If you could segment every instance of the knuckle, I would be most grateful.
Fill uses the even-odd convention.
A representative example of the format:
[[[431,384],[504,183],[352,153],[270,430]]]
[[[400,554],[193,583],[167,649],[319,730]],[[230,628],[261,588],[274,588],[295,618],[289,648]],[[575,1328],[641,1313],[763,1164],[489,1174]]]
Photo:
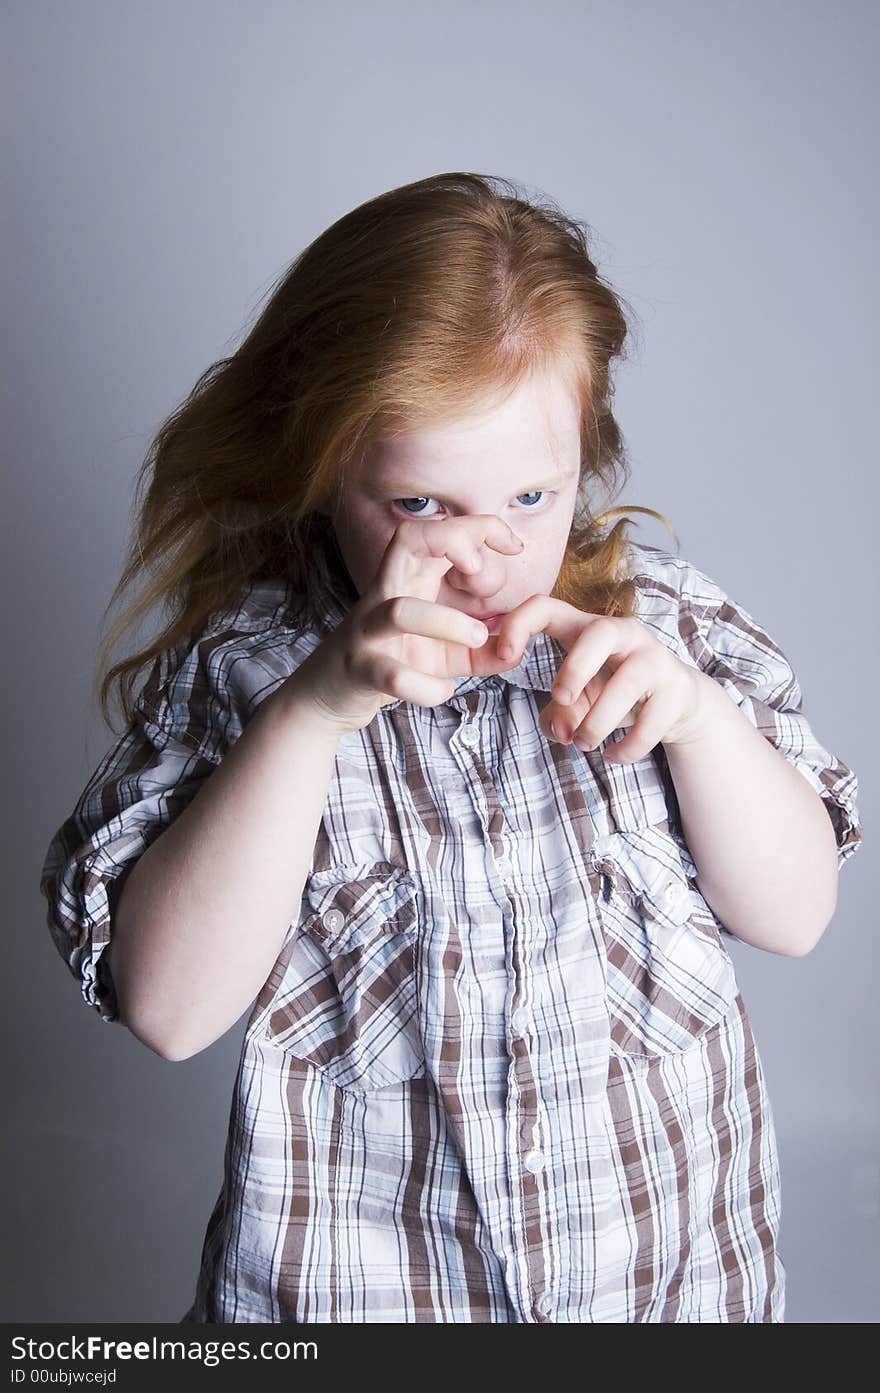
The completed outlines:
[[[358,671],[360,664],[359,651],[356,645],[346,645],[342,652],[342,669],[346,680],[351,681],[357,677]]]
[[[368,651],[358,654],[352,655],[349,661],[347,673],[347,679],[352,686],[358,689],[376,690],[376,684],[374,680],[375,666],[375,657]]]
[[[384,671],[378,674],[377,689],[397,698],[402,697],[402,672],[396,667],[386,665]]]
[[[386,615],[388,620],[393,627],[400,629],[404,627],[406,621],[407,603],[406,597],[400,596],[394,596],[387,601],[386,608]]]

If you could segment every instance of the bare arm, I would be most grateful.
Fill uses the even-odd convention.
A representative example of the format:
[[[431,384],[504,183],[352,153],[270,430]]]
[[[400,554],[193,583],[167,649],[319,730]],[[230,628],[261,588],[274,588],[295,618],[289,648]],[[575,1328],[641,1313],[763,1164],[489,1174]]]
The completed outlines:
[[[258,994],[278,956],[288,925],[296,920],[333,769],[340,732],[332,728],[301,695],[295,672],[259,707],[241,735],[184,810],[140,856],[122,888],[108,948],[121,1019],[138,1039],[168,1060],[182,1060],[204,1049],[230,1029]]]
[[[753,946],[782,955],[799,956],[811,950],[832,918],[836,905],[838,881],[837,849],[833,825],[820,796],[772,744],[757,730],[712,677],[702,673],[705,724],[702,734],[691,742],[663,746],[680,806],[682,829],[698,870],[697,885],[716,914],[734,935]]]

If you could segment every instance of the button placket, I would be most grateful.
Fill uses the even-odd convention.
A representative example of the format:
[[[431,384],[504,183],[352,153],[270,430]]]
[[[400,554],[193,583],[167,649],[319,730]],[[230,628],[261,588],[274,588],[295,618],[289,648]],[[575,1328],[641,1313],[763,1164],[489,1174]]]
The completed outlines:
[[[668,910],[672,909],[680,897],[681,889],[679,882],[674,878],[670,877],[667,881],[661,888],[659,892],[659,899],[664,908]]]
[[[466,786],[462,775],[457,776],[445,776],[440,779],[439,784],[440,791],[444,796],[451,811],[455,816],[457,807],[461,805],[463,796],[466,792]]]
[[[553,1311],[555,1304],[555,1299],[553,1293],[549,1291],[543,1291],[536,1299],[534,1307],[536,1314],[543,1317],[548,1317]]]
[[[638,901],[644,913],[672,927],[676,927],[688,917],[690,910],[690,891],[687,883],[671,873],[664,881],[651,890],[639,894]]]
[[[511,1016],[511,1028],[514,1034],[520,1036],[524,1036],[528,1029],[530,1021],[530,1014],[526,1007],[521,1006],[514,1009]]]

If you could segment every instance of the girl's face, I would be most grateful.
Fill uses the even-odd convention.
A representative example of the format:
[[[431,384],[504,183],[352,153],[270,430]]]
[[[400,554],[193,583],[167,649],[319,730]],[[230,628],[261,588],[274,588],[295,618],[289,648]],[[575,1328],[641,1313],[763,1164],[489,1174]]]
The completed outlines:
[[[331,515],[339,547],[359,596],[371,585],[395,529],[405,518],[434,519],[495,513],[525,542],[522,553],[506,556],[485,545],[480,549],[484,564],[474,575],[449,568],[441,582],[436,602],[474,615],[505,614],[535,594],[549,594],[557,580],[573,518],[578,486],[580,450],[578,405],[559,374],[533,375],[525,381],[502,406],[464,418],[452,426],[399,436],[373,448],[346,483],[342,504]]]

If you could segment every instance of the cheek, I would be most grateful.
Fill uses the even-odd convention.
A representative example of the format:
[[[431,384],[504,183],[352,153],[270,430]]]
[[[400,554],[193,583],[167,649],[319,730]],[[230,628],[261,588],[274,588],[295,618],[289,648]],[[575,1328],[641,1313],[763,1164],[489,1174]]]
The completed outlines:
[[[571,528],[570,524],[561,519],[555,526],[540,533],[531,538],[526,538],[529,550],[537,564],[545,566],[558,566],[565,552]]]
[[[544,537],[535,553],[534,560],[536,567],[541,569],[541,583],[539,587],[542,593],[551,593],[556,584],[565,559],[566,549],[570,533],[570,527],[557,529],[552,536]]]

